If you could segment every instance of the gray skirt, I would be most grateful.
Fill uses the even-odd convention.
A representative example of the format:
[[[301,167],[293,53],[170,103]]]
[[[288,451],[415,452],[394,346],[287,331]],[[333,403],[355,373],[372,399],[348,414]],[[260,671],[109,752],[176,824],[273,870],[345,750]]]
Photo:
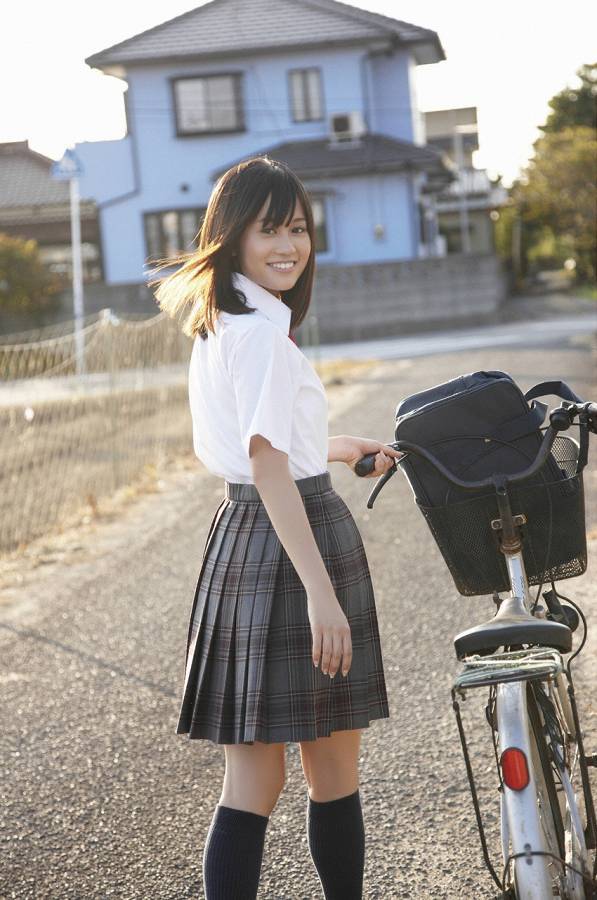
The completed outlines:
[[[330,471],[295,480],[320,553],[338,600],[350,625],[353,654],[351,668],[345,678],[340,669],[332,679],[312,663],[312,639],[305,588],[277,535],[255,485],[225,482],[225,495],[213,517],[207,537],[188,627],[182,700],[176,733],[221,744],[314,740],[335,731],[368,727],[371,720],[389,717],[379,631],[370,572],[361,536],[349,508],[332,487]]]

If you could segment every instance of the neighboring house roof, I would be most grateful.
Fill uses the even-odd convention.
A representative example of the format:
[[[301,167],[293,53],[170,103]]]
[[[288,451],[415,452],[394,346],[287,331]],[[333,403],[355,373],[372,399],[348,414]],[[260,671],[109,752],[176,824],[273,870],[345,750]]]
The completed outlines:
[[[85,63],[115,75],[124,76],[126,66],[160,63],[170,61],[294,49],[365,42],[384,42],[394,47],[409,46],[417,63],[426,64],[443,61],[446,57],[436,32],[383,15],[354,7],[336,0],[212,0],[207,3],[87,57]]]
[[[374,133],[367,133],[357,141],[332,144],[329,138],[283,142],[245,156],[211,172],[214,181],[229,168],[250,157],[264,155],[287,164],[301,178],[321,178],[405,170],[427,172],[435,184],[449,184],[453,179],[453,164],[445,155],[425,145],[420,145]]]
[[[70,216],[70,190],[68,181],[57,180],[51,174],[51,167],[54,160],[31,149],[26,140],[15,142],[0,143],[0,223],[4,225],[61,221]],[[94,201],[81,201],[80,208],[81,218],[93,218],[97,214]]]

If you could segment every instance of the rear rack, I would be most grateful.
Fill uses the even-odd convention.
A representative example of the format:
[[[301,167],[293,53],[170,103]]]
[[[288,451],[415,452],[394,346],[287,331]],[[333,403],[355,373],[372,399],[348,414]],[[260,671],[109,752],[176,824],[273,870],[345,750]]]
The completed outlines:
[[[454,679],[453,688],[464,699],[465,689],[492,685],[498,683],[517,681],[525,681],[537,678],[541,679],[554,678],[564,670],[564,662],[561,653],[553,648],[533,647],[526,649],[481,656],[477,654],[465,658],[463,668]]]

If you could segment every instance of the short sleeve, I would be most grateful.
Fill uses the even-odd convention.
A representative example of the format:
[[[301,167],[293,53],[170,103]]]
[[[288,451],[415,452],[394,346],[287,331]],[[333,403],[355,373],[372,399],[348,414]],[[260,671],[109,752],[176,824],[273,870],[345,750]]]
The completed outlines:
[[[261,322],[241,334],[232,346],[228,362],[228,367],[233,383],[242,444],[248,458],[251,436],[257,433],[268,439],[273,447],[286,453],[290,452],[294,403],[298,389],[298,381],[291,359],[291,348],[289,338],[272,322]]]

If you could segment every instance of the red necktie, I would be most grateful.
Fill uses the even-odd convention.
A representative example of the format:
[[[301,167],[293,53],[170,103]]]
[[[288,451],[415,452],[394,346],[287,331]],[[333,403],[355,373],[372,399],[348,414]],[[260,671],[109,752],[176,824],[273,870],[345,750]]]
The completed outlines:
[[[292,341],[298,346],[297,342],[293,334],[289,333],[289,335],[288,335],[291,341]]]

